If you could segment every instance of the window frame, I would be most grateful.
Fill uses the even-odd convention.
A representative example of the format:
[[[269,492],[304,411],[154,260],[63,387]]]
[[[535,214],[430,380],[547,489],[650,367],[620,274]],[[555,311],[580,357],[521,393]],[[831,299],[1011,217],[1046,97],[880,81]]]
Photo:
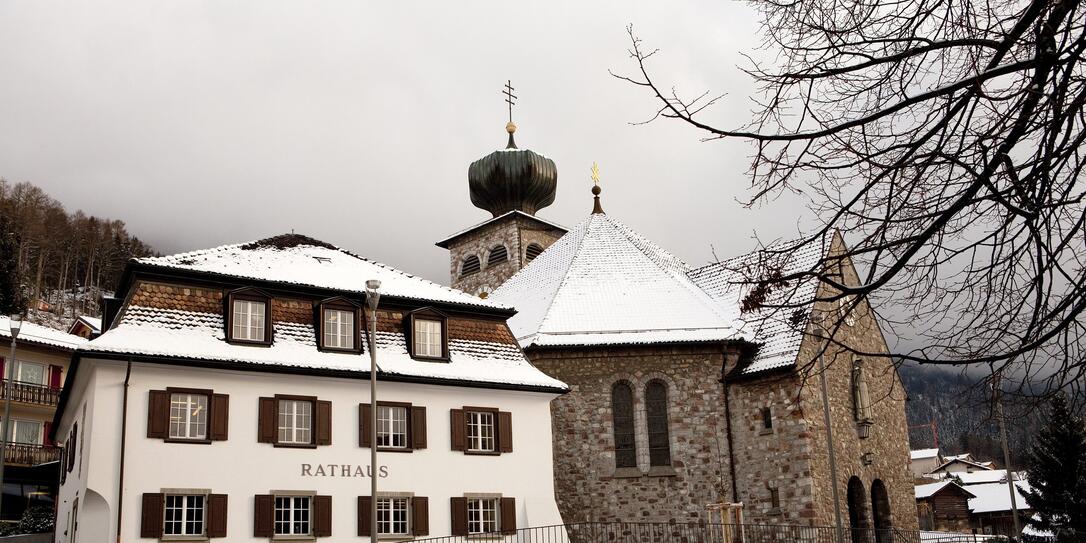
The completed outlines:
[[[487,255],[486,268],[488,269],[492,266],[496,266],[510,262],[509,249],[503,244],[498,244],[491,247],[487,250]],[[504,255],[501,260],[495,261],[494,256],[495,252],[500,249],[504,250]]]
[[[273,342],[272,308],[273,304],[271,295],[255,288],[247,287],[228,292],[224,299],[224,317],[226,339],[228,343],[245,345],[270,346]],[[260,302],[265,303],[264,334],[264,340],[237,338],[233,336],[234,314],[233,308],[235,301]]]
[[[476,537],[494,534],[501,534],[502,529],[501,525],[502,511],[501,507],[502,503],[502,496],[498,495],[492,496],[479,496],[465,495],[465,518],[467,530],[467,538]],[[494,518],[493,521],[494,529],[490,531],[472,531],[471,527],[472,525],[471,515],[473,502],[489,502],[493,503]],[[477,522],[483,522],[482,520]]]
[[[425,307],[408,312],[405,317],[404,328],[409,354],[413,359],[423,361],[442,361],[446,362],[450,360],[449,355],[448,316],[432,307]],[[415,342],[415,325],[417,320],[423,320],[436,321],[440,323],[441,345],[441,352],[440,356],[421,355],[417,353]]]
[[[615,461],[615,469],[637,469],[638,465],[637,453],[636,404],[633,385],[628,381],[621,380],[614,383],[611,388],[612,432],[612,437],[614,441]],[[620,387],[629,392],[629,400],[628,411],[625,415],[628,420],[622,429],[621,435],[629,437],[630,447],[621,450],[632,456],[632,463],[626,465],[629,461],[629,457],[620,461],[619,447],[620,427],[618,420],[618,399],[616,392]]]
[[[377,497],[373,499],[378,511],[378,522],[377,529],[378,539],[393,540],[398,540],[413,539],[414,534],[413,515],[413,505],[414,495],[407,493],[386,493],[378,492]],[[387,501],[391,504],[397,500],[403,500],[405,505],[404,509],[405,517],[404,523],[406,532],[381,532],[381,526],[382,522],[380,505],[382,501]],[[386,522],[393,525],[395,521],[391,519],[392,511],[390,508],[390,519]]]
[[[276,447],[299,448],[313,448],[317,447],[317,398],[309,396],[283,395],[276,395],[273,397],[276,403],[275,416],[275,440],[273,444]],[[310,438],[308,442],[293,441],[283,441],[279,438],[280,426],[279,420],[282,415],[281,405],[285,401],[300,403],[307,403],[310,405],[309,422],[309,436]],[[297,413],[291,414],[292,422],[296,423],[297,417]],[[292,427],[292,434],[297,435],[297,427]]]
[[[316,521],[314,507],[316,497],[316,493],[298,492],[272,492],[272,540],[315,540],[317,536],[314,534]],[[304,533],[277,533],[279,521],[275,518],[278,510],[278,502],[280,498],[293,500],[298,499],[304,499],[308,500],[308,512],[306,522],[308,530]],[[290,511],[299,511],[302,509],[295,509],[291,506]],[[292,521],[285,521],[289,525]]]
[[[758,433],[761,435],[765,435],[774,433],[775,429],[771,406],[764,406],[759,409],[759,416]]]
[[[458,277],[463,278],[478,274],[482,271],[482,260],[476,254],[470,254],[463,259],[460,264]],[[465,272],[465,268],[467,264],[473,257],[477,266],[473,271]]]
[[[376,406],[371,405],[371,409],[377,409],[377,434],[378,442],[381,436],[380,429],[380,408],[397,409],[403,409],[404,413],[404,446],[400,447],[389,445],[382,445],[374,444],[379,452],[411,452],[414,450],[412,441],[413,437],[412,418],[412,404],[404,402],[392,402],[378,401]]]
[[[363,321],[362,309],[360,305],[344,297],[335,297],[320,301],[315,306],[314,317],[317,326],[314,326],[317,336],[318,350],[331,352],[361,353],[363,343],[361,336]],[[325,341],[325,310],[333,310],[349,312],[354,314],[353,335],[353,345],[349,347],[342,347],[328,346]]]
[[[495,408],[463,406],[464,418],[464,453],[470,455],[496,456],[501,454],[500,436],[499,409]],[[472,413],[483,414],[489,414],[491,419],[492,431],[491,437],[493,448],[489,450],[481,449],[472,449],[470,444],[471,440],[470,432],[471,424],[470,418]]]
[[[8,429],[9,434],[7,442],[12,445],[35,446],[44,446],[44,422],[39,420],[10,416],[9,420]],[[31,443],[16,441],[17,427],[20,423],[30,425],[35,425],[38,427],[37,438],[37,443]],[[0,417],[0,429],[4,422]]]
[[[532,262],[536,258],[546,249],[541,245],[534,242],[530,242],[525,246],[524,260],[525,264]],[[530,252],[534,246],[540,250],[534,255],[529,255],[529,250]]]
[[[648,380],[644,387],[645,421],[646,426],[647,450],[650,468],[674,467],[671,446],[670,407],[670,388],[667,382],[658,378]],[[662,433],[666,439],[667,463],[656,463],[652,454],[665,448],[653,445],[653,433],[658,435]],[[657,384],[662,387],[663,392],[662,413],[655,415],[651,412],[652,406],[650,388]],[[654,416],[663,418],[663,432],[654,432],[652,427]]]
[[[177,490],[164,490],[161,492],[162,496],[163,510],[162,515],[162,530],[160,540],[167,541],[201,541],[208,540],[209,502],[210,491],[179,489]],[[202,497],[201,518],[201,532],[198,534],[167,534],[167,512],[169,508],[168,502],[170,497],[180,497],[185,498]],[[182,518],[181,523],[183,529],[186,521]],[[188,508],[182,508],[183,513]]]
[[[34,385],[37,386],[48,387],[49,383],[49,364],[27,360],[19,359],[14,359],[13,361],[4,364],[4,374],[3,378],[10,380],[14,383]],[[38,383],[30,381],[24,381],[20,379],[15,379],[11,376],[21,372],[24,365],[40,366],[42,369],[42,382]]]
[[[171,443],[188,443],[209,444],[212,442],[211,438],[213,418],[212,417],[213,401],[214,395],[212,390],[208,389],[183,388],[167,387],[165,391],[169,398],[169,405],[167,413],[167,423],[166,436],[163,441]],[[169,413],[172,409],[172,400],[174,394],[202,395],[206,398],[205,433],[204,438],[188,438],[172,437],[170,434],[172,426]]]

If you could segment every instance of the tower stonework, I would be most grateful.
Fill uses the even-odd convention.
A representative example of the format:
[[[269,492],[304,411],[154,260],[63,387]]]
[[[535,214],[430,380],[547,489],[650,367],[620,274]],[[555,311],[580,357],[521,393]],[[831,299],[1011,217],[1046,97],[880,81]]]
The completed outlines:
[[[472,204],[491,213],[492,218],[468,228],[436,243],[440,247],[447,249],[450,255],[450,284],[455,288],[485,297],[537,256],[565,233],[565,228],[534,216],[537,211],[553,203],[557,185],[557,170],[553,160],[527,149],[518,149],[513,138],[516,127],[511,121],[506,128],[509,138],[506,148],[495,151],[471,164],[468,170],[469,194]]]

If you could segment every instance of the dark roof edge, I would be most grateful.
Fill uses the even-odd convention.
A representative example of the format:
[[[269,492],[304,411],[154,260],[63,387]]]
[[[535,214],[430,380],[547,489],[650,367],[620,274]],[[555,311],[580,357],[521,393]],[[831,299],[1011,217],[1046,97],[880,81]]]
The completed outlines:
[[[513,210],[476,224],[458,232],[444,239],[435,242],[435,246],[445,249],[447,249],[452,242],[481,228],[489,225],[505,217],[514,217],[519,216],[524,218],[533,220],[550,228],[560,230],[564,233],[569,231],[568,229],[560,225],[518,210]]]
[[[118,353],[85,352],[77,351],[73,355],[52,422],[49,439],[55,440],[56,432],[64,413],[82,357],[133,362],[138,362],[178,366],[295,375],[300,375],[368,380],[370,376],[370,371],[338,370],[273,365],[234,361],[213,361],[167,356],[145,355],[134,355]],[[561,394],[567,393],[569,388],[531,385],[523,385],[402,375],[385,373],[378,371],[378,380],[384,381],[484,389]]]

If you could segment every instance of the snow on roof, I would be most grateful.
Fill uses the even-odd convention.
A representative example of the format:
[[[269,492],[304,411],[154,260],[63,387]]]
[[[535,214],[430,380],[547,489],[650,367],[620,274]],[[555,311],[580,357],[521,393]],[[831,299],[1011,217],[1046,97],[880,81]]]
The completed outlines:
[[[952,481],[945,481],[941,482],[920,485],[916,485],[914,488],[915,499],[924,499],[932,496],[947,486],[951,485],[960,489],[971,496],[972,496],[968,489],[964,489]]]
[[[1009,489],[1007,483],[989,483],[985,484],[969,485],[967,490],[976,497],[969,500],[969,509],[973,514],[1004,511],[1011,511],[1011,502]],[[1022,492],[1022,490],[1031,490],[1028,481],[1015,481],[1016,503],[1019,509],[1030,509]]]
[[[969,485],[1002,482],[1006,483],[1007,471],[1003,469],[996,470],[984,470],[972,472],[959,472],[951,474],[950,476],[960,480],[962,485]],[[1022,475],[1019,473],[1015,473],[1016,479],[1021,479]]]
[[[491,223],[498,221],[508,216],[515,215],[541,223],[552,228],[566,232],[568,229],[560,225],[523,212],[519,210],[512,210],[500,215],[486,220],[459,231],[435,243],[438,247],[447,248],[450,242],[459,237]]]
[[[686,276],[687,265],[608,215],[596,212],[577,225],[491,294],[489,299],[517,308],[518,313],[507,322],[522,346],[573,346],[667,343],[697,341],[720,341],[735,337],[734,319]]]
[[[910,450],[910,456],[912,460],[926,459],[930,458],[934,458],[938,457],[939,453],[939,449],[935,448],[929,449]]]
[[[814,301],[818,284],[814,278],[791,283],[770,291],[762,308],[745,313],[740,312],[744,299],[754,286],[749,280],[758,273],[762,264],[770,263],[784,275],[795,272],[811,270],[818,265],[828,247],[830,237],[823,243],[807,243],[794,252],[775,253],[796,243],[783,243],[693,270],[689,274],[690,278],[716,300],[719,306],[730,312],[731,317],[744,338],[760,345],[754,357],[742,370],[743,375],[794,365],[803,339],[809,313]],[[773,307],[787,304],[788,308]]]
[[[365,282],[370,279],[381,280],[380,293],[384,295],[417,300],[441,302],[486,308],[507,309],[498,304],[458,290],[450,288],[361,257],[321,241],[295,234],[284,234],[273,238],[160,257],[139,258],[135,261],[145,265],[218,274],[226,276],[360,293],[365,291]]]
[[[959,454],[958,457],[945,457],[948,459],[932,470],[932,473],[937,472],[954,463],[962,463],[984,470],[992,470],[992,462],[979,463],[974,461],[961,458]]]
[[[74,329],[76,324],[81,322],[92,329],[93,332],[101,332],[101,318],[87,316],[81,315],[73,322],[71,327],[69,327],[69,332]]]
[[[32,323],[24,320],[17,338],[17,343],[28,343],[58,348],[71,351],[88,342],[85,338],[62,331]],[[6,338],[9,342],[11,337],[10,328],[10,318],[6,316],[0,316],[0,338]]]
[[[355,353],[322,352],[317,349],[314,330],[311,325],[281,322],[274,322],[274,343],[266,348],[226,343],[222,316],[218,314],[132,306],[128,306],[118,324],[81,348],[79,352],[92,358],[95,353],[105,353],[156,356],[215,362],[232,362],[320,370],[369,371],[369,358]],[[512,385],[565,390],[566,386],[532,366],[515,345],[463,340],[449,341],[449,362],[425,362],[410,358],[402,333],[377,333],[379,374],[424,378],[445,379],[501,385]]]

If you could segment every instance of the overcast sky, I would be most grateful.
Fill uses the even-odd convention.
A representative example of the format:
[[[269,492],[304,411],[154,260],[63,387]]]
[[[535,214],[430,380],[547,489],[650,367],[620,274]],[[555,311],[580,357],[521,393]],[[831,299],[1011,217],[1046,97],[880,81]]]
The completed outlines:
[[[673,2],[633,5],[629,2],[441,2],[420,6],[394,2],[205,1],[56,2],[5,0],[0,5],[0,173],[10,181],[33,181],[69,208],[127,221],[130,231],[166,254],[296,231],[314,236],[408,271],[448,283],[448,255],[432,242],[490,216],[469,203],[466,173],[469,163],[505,145],[506,107],[499,89],[510,78],[520,99],[514,111],[518,144],[555,159],[559,174],[557,200],[539,216],[571,227],[591,211],[589,167],[600,163],[604,210],[695,266],[725,256],[751,251],[755,232],[765,239],[794,235],[806,211],[791,201],[748,211],[737,201],[747,198],[750,146],[743,142],[701,143],[698,131],[673,121],[632,127],[656,106],[647,92],[608,76],[608,70],[631,71],[625,26],[631,22],[649,47],[662,48],[654,65],[661,79],[691,93],[712,89],[730,94],[707,118],[723,126],[741,125],[751,117],[753,84],[738,68],[757,43],[755,13],[745,4],[729,2]]]

